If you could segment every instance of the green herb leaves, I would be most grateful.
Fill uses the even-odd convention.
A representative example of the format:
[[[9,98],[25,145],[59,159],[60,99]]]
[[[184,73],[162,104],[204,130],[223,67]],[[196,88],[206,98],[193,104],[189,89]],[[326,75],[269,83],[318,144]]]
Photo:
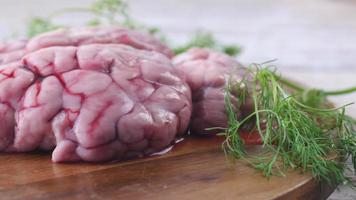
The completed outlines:
[[[204,31],[197,31],[192,37],[189,41],[186,42],[186,44],[179,46],[175,48],[174,49],[175,54],[178,54],[186,51],[189,49],[194,47],[205,48],[215,49],[216,50],[221,51],[231,56],[235,56],[241,52],[241,48],[239,46],[233,45],[222,45],[218,43],[212,34],[212,33]]]
[[[44,19],[45,18],[41,18],[35,17],[37,18],[33,18],[28,25],[27,30],[27,35],[31,37],[32,37],[39,34],[60,28],[60,26],[53,25],[50,20]]]
[[[355,166],[356,136],[355,127],[355,121],[344,114],[345,106],[335,109],[330,109],[326,108],[323,100],[325,97],[324,93],[317,90],[311,90],[307,93],[306,97],[302,97],[297,94],[290,94],[284,89],[285,85],[280,82],[281,78],[277,76],[269,67],[265,68],[260,65],[253,65],[247,69],[248,73],[253,77],[253,80],[244,84],[252,86],[250,93],[254,103],[254,113],[243,119],[238,119],[235,114],[230,100],[231,96],[231,88],[237,88],[238,91],[240,87],[233,87],[230,82],[226,90],[225,100],[229,121],[229,126],[223,134],[227,138],[223,144],[224,150],[236,158],[242,158],[246,160],[257,169],[262,171],[265,176],[269,177],[272,175],[283,175],[284,172],[290,169],[299,170],[302,172],[311,172],[316,179],[325,181],[332,186],[342,182],[349,182],[348,178],[344,176],[345,165],[343,159],[351,155]],[[238,132],[245,123],[251,119],[255,119],[255,129],[260,135],[262,139],[265,152],[261,154],[247,154]],[[303,103],[299,100],[307,98]]]
[[[134,23],[131,19],[128,12],[128,7],[129,9],[127,2],[123,0],[98,0],[90,6],[90,10],[95,14],[96,18],[90,21],[96,20],[98,25],[99,24],[103,24],[106,19],[106,23],[111,25],[115,24],[119,24],[126,27],[133,28],[135,27]]]
[[[130,28],[134,28],[138,25],[133,21],[128,13],[128,3],[124,0],[97,0],[92,4],[87,7],[73,8],[66,8],[55,12],[46,18],[37,17],[31,20],[28,26],[27,34],[31,37],[41,33],[53,30],[64,26],[62,25],[56,25],[53,23],[53,19],[61,15],[72,13],[87,13],[92,15],[92,19],[91,17],[86,24],[90,26],[107,25],[119,25]]]
[[[56,25],[53,21],[56,17],[70,13],[86,13],[91,16],[85,24],[87,26],[112,25],[117,25],[140,31],[146,32],[160,39],[163,43],[167,43],[168,41],[165,35],[156,27],[149,27],[137,22],[130,16],[128,3],[124,0],[97,0],[87,7],[71,8],[67,8],[56,11],[46,18],[37,17],[32,19],[28,25],[27,30],[27,35],[31,37],[36,35],[66,26],[62,25]],[[241,48],[236,45],[223,45],[217,42],[212,33],[204,31],[197,31],[192,37],[191,39],[184,44],[173,48],[174,52],[177,54],[184,52],[193,47],[208,48],[220,51],[232,56],[236,56],[241,52]]]

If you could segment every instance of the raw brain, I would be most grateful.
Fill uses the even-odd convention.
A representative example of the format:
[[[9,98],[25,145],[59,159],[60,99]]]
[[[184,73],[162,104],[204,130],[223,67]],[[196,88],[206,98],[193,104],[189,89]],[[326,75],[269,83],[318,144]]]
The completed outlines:
[[[177,136],[185,133],[191,114],[191,100],[189,87],[180,79],[168,58],[159,53],[134,49],[125,45],[89,45],[78,47],[56,47],[46,48],[26,55],[21,63],[0,66],[0,127],[0,150],[8,152],[24,152],[37,149],[48,150],[54,149],[52,157],[53,162],[77,161],[81,160],[95,162],[149,154],[162,150],[172,144]]]
[[[36,36],[28,41],[24,40],[0,42],[0,64],[4,64],[20,60],[26,53],[52,46],[78,46],[92,44],[125,44],[135,48],[159,52],[171,58],[173,54],[171,50],[156,39],[148,35],[123,28],[117,27],[97,27],[87,28],[83,28],[61,29]]]
[[[4,41],[0,41],[0,64],[4,64],[20,60],[26,52],[25,49],[27,42],[27,40],[21,39],[19,40],[14,40]]]
[[[175,67],[184,74],[185,79],[192,91],[193,110],[190,125],[190,131],[194,134],[204,134],[215,133],[219,130],[207,130],[207,128],[220,127],[227,127],[228,120],[227,118],[224,98],[227,79],[234,82],[241,81],[243,77],[247,78],[246,69],[239,64],[235,59],[224,54],[207,49],[194,48],[182,54],[177,56],[173,60]],[[234,108],[237,112],[238,117],[245,116],[252,111],[252,104],[251,99],[247,99],[247,103],[238,110],[235,106]],[[231,99],[234,105],[238,104],[237,94],[231,95]]]

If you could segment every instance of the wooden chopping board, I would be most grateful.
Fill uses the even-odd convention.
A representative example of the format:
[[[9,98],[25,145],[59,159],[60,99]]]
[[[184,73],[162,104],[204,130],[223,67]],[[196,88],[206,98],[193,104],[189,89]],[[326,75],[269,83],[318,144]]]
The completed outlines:
[[[286,199],[290,200],[295,199],[325,199],[334,189],[314,181],[309,174],[300,175],[296,172],[288,173],[286,177],[273,177],[268,180],[255,170],[242,161],[232,162],[228,160],[221,149],[222,138],[212,137],[187,137],[185,140],[175,145],[171,151],[161,156],[156,156],[128,161],[103,164],[89,164],[85,163],[73,164],[55,164],[51,162],[49,153],[7,154],[0,154],[0,199],[136,199],[169,199],[173,200],[198,199],[210,200],[237,199]]]

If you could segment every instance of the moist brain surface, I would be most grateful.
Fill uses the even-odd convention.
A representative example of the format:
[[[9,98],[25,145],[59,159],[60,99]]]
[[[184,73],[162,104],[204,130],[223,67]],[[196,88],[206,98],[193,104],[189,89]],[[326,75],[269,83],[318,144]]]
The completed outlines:
[[[220,129],[216,129],[212,130],[208,128],[226,128],[228,125],[228,120],[226,112],[225,97],[225,91],[228,80],[234,82],[238,82],[247,77],[246,69],[231,57],[219,52],[208,49],[193,48],[177,56],[173,60],[176,68],[183,73],[185,79],[192,91],[193,109],[190,127],[192,134],[206,134],[215,133],[222,130]],[[248,97],[245,103],[239,108],[235,107],[240,100],[238,98],[240,91],[236,90],[231,93],[230,97],[237,115],[240,118],[252,112],[252,100]]]
[[[143,50],[137,50],[125,45],[88,45],[77,47],[53,47],[42,49],[26,55],[21,62],[0,66],[0,127],[0,150],[8,152],[24,152],[38,149],[47,150],[53,150],[52,160],[56,162],[75,161],[84,161],[97,162],[151,154],[170,146],[176,137],[186,132],[191,113],[191,96],[189,88],[176,72],[168,58],[162,54]]]
[[[123,44],[131,46],[137,49],[141,49],[159,52],[169,57],[173,55],[172,51],[158,40],[149,35],[123,28],[113,26],[115,27],[92,27],[61,29],[41,34],[28,40],[13,40],[0,42],[0,64],[4,64],[20,60],[25,54],[31,52],[44,48],[54,46],[79,46],[91,44]]]

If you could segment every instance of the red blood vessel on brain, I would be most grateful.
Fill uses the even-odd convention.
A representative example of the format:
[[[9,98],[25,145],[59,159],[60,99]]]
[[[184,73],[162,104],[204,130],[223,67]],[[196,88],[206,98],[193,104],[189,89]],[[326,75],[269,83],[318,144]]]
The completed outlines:
[[[128,29],[117,27],[97,27],[87,28],[83,28],[61,29],[39,35],[29,40],[15,40],[0,42],[0,64],[4,64],[20,60],[26,53],[52,46],[78,46],[92,44],[125,44],[138,49],[142,49],[159,52],[169,57],[174,56],[171,50],[156,39],[148,35],[136,32]]]
[[[26,46],[27,55],[20,61],[0,66],[0,96],[1,100],[0,109],[1,116],[0,123],[0,150],[8,152],[25,152],[37,149],[48,150],[53,150],[52,160],[56,162],[75,161],[104,161],[150,154],[161,150],[171,145],[176,137],[186,132],[191,113],[191,93],[189,88],[173,67],[170,60],[167,56],[172,56],[171,51],[163,45],[151,38],[140,38],[140,34],[132,33],[122,36],[120,40],[134,47],[116,44],[106,44],[86,45],[92,43],[112,43],[113,39],[109,40],[104,38],[109,34],[102,34],[94,39],[90,39],[82,33],[67,32],[69,42],[57,41],[50,37],[63,32],[59,31],[40,36],[29,41]],[[64,46],[43,48],[52,45]],[[116,38],[114,32],[110,37]],[[70,46],[65,45],[75,45],[80,47]],[[55,41],[51,44],[47,41]],[[147,49],[140,50],[134,48]]]

